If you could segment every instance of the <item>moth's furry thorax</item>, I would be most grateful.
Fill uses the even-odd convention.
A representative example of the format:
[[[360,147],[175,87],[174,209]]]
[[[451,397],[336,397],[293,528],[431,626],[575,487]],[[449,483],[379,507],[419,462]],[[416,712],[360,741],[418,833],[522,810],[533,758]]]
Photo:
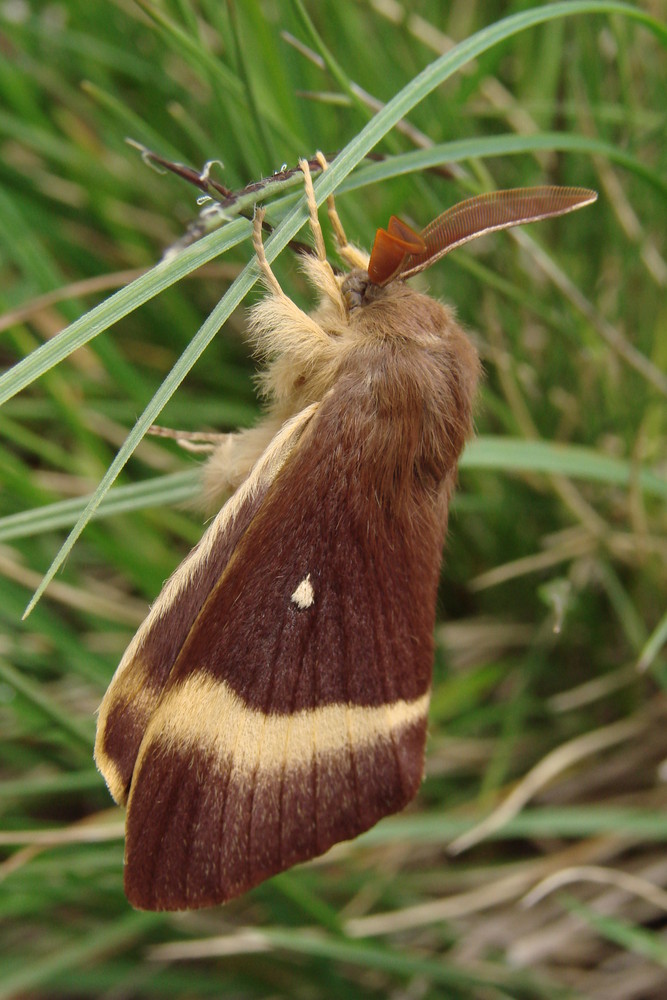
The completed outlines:
[[[341,379],[358,383],[354,406],[372,407],[377,426],[374,439],[380,431],[392,439],[394,450],[408,449],[400,462],[419,455],[433,466],[432,473],[441,479],[456,460],[472,427],[472,403],[480,368],[476,352],[456,322],[450,308],[396,280],[383,288],[372,284],[364,271],[354,270],[336,281],[335,294],[324,295],[317,309],[307,319],[308,325],[314,322],[322,333],[316,348],[298,360],[282,352],[270,362],[262,378],[262,386],[275,414],[290,415],[309,403],[322,401],[327,393],[335,393]],[[284,304],[272,297],[254,309],[252,322],[255,341],[267,348],[274,334],[277,315],[282,326]],[[321,262],[308,262],[307,273],[312,280]],[[299,319],[291,315],[293,336]],[[315,278],[314,283],[320,288],[324,282]]]
[[[306,313],[284,294],[270,293],[252,308],[249,319],[250,340],[264,364],[257,380],[267,404],[266,415],[256,427],[228,436],[209,462],[205,475],[206,498],[213,505],[242,482],[281,426],[312,403],[319,407],[329,394],[348,393],[340,414],[342,425],[358,419],[362,410],[370,416],[365,458],[371,447],[379,449],[369,467],[378,471],[379,479],[389,488],[388,466],[429,480],[436,488],[447,478],[447,496],[453,484],[452,469],[472,428],[472,405],[480,369],[477,353],[455,320],[452,310],[399,280],[382,287],[373,284],[364,270],[354,269],[345,275],[335,275],[327,262],[307,256],[301,266],[321,298],[313,313]]]

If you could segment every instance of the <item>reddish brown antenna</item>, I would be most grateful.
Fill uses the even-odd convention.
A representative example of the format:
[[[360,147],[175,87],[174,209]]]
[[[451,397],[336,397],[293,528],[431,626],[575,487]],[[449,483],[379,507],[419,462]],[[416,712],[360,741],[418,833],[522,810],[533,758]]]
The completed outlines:
[[[417,234],[407,224],[393,215],[386,229],[378,229],[371,254],[368,271],[372,283],[383,285],[397,278],[405,279],[421,271],[453,249],[486,233],[565,214],[590,204],[597,199],[597,191],[578,187],[543,186],[498,191],[472,197],[445,211]]]

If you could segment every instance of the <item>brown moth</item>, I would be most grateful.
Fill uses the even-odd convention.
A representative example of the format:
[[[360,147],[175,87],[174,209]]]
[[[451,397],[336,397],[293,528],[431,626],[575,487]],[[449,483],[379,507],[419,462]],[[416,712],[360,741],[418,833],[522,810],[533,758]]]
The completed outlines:
[[[95,758],[117,803],[127,804],[125,886],[131,904],[147,910],[178,910],[220,904],[294,864],[322,854],[337,842],[354,837],[411,802],[422,780],[432,665],[436,591],[458,458],[472,427],[472,409],[479,372],[478,356],[448,308],[403,282],[455,246],[486,232],[564,213],[596,200],[594,191],[549,187],[482,195],[447,211],[418,234],[396,218],[378,233],[370,258],[347,243],[331,198],[328,211],[348,273],[338,276],[327,262],[308,165],[302,163],[317,255],[303,258],[304,270],[321,298],[312,316],[301,311],[282,291],[266,260],[261,241],[261,210],[256,213],[254,245],[269,294],[252,310],[249,336],[266,362],[261,384],[268,404],[266,417],[254,428],[223,436],[207,467],[209,495],[231,494],[200,542],[169,579],[124,656],[100,708]]]

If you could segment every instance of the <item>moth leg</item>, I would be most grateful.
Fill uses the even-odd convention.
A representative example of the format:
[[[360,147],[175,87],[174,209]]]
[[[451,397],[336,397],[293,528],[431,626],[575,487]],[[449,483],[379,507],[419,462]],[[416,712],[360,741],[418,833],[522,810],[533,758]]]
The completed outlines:
[[[203,487],[206,499],[220,501],[225,493],[232,493],[231,505],[240,498],[243,503],[263,486],[271,483],[296,445],[304,429],[317,411],[320,404],[314,401],[286,418],[284,413],[275,412],[267,414],[256,426],[226,435],[227,439],[214,453],[204,467]]]
[[[253,244],[263,279],[268,288],[273,294],[277,298],[281,301],[288,298],[282,289],[271,268],[268,262],[265,254],[262,236],[262,227],[265,215],[265,209],[261,206],[256,206],[253,221]]]
[[[340,289],[340,283],[326,257],[326,250],[318,213],[318,208],[314,192],[311,172],[308,160],[302,159],[299,163],[299,167],[303,171],[306,196],[310,217],[310,224],[314,239],[316,254],[315,258],[304,258],[302,266],[314,287],[334,305],[341,317],[346,316],[346,305]]]
[[[298,307],[282,289],[266,258],[262,238],[262,224],[265,209],[258,207],[255,213],[253,233],[253,243],[264,282],[271,293],[252,309],[249,325],[250,337],[259,354],[274,358],[286,355],[298,362],[311,362],[315,353],[330,344],[330,337],[314,319]],[[320,267],[320,261],[315,264]]]
[[[327,262],[326,251],[324,240],[318,214],[318,207],[315,198],[311,173],[309,164],[306,159],[299,160],[299,166],[304,176],[304,182],[310,218],[310,225],[314,240],[316,253],[317,257],[320,262]]]
[[[348,246],[347,238],[335,205],[335,199],[333,193],[327,197],[327,209],[329,218],[339,249],[341,249]],[[323,172],[327,169],[329,165],[323,153],[318,150],[316,154],[316,158],[321,167]]]
[[[152,436],[175,440],[180,447],[187,451],[194,452],[213,452],[228,435],[223,432],[186,431],[167,428],[157,425],[151,425],[146,433]]]
[[[339,254],[345,263],[352,268],[358,268],[362,270],[367,270],[369,261],[369,255],[352,244],[348,242],[345,232],[336,208],[334,194],[327,196],[327,209],[330,223],[334,232]],[[324,172],[329,166],[325,156],[321,151],[317,151],[316,158]]]

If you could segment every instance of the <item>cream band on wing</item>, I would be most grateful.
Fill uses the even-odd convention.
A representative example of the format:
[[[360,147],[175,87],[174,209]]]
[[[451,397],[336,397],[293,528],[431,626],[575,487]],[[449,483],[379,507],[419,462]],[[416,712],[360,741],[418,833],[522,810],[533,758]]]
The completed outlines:
[[[232,759],[235,771],[270,771],[300,765],[317,755],[340,753],[344,747],[360,750],[382,741],[389,742],[405,728],[426,718],[431,691],[410,702],[402,700],[380,706],[330,705],[289,714],[271,714],[249,708],[228,685],[200,672],[188,679],[164,696],[152,717],[137,762],[139,768],[143,754],[154,741],[168,751],[184,751],[194,746],[226,762]]]

